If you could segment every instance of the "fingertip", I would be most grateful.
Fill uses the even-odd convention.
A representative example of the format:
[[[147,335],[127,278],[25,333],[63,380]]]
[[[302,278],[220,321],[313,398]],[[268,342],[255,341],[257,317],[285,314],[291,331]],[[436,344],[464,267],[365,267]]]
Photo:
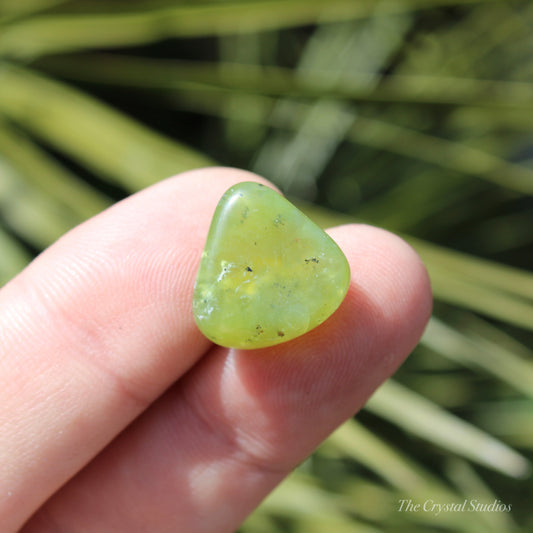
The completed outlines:
[[[346,327],[346,331],[354,331],[355,323],[359,322],[367,334],[365,338],[372,339],[379,338],[386,346],[382,359],[390,364],[389,372],[393,371],[413,349],[418,342],[430,317],[432,308],[432,295],[429,277],[425,266],[417,253],[405,240],[386,230],[362,224],[350,224],[333,228],[328,231],[343,250],[349,262],[351,270],[351,284],[341,312],[351,327]]]

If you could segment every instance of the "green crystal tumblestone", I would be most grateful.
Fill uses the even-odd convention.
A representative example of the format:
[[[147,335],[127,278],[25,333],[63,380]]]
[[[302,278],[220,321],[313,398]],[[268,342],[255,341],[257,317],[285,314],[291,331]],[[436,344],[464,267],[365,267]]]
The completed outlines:
[[[271,346],[290,340],[307,332],[325,321],[338,307],[346,295],[350,278],[349,265],[342,251],[326,233],[283,197],[268,187],[252,182],[243,182],[232,187],[222,197],[217,207],[210,227],[195,284],[193,298],[193,312],[198,327],[207,338],[222,346],[247,349]]]

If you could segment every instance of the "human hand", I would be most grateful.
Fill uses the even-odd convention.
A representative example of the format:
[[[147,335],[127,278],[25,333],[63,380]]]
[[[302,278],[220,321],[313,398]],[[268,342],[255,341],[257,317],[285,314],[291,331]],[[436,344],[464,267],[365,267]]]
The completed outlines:
[[[241,170],[215,168],[189,172],[162,182],[114,206],[65,235],[0,291],[0,522],[4,533],[20,530],[26,533],[127,532],[233,532],[261,500],[338,425],[355,413],[416,345],[430,314],[431,300],[427,274],[417,255],[398,237],[379,229],[358,225],[342,226],[329,231],[351,262],[352,280],[346,299],[330,319],[304,336],[270,348],[242,352],[213,345],[196,329],[191,308],[193,283],[212,214],[221,194],[238,181],[265,181]]]

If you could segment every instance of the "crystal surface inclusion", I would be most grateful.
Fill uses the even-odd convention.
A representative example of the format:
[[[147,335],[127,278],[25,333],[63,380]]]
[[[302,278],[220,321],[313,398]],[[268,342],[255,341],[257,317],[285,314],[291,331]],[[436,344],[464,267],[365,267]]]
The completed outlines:
[[[271,346],[298,337],[322,323],[336,310],[346,295],[350,278],[349,265],[342,251],[326,233],[283,197],[268,187],[252,182],[242,182],[229,189],[220,200],[213,218],[195,283],[193,299],[193,312],[198,327],[207,338],[222,346],[247,349]]]

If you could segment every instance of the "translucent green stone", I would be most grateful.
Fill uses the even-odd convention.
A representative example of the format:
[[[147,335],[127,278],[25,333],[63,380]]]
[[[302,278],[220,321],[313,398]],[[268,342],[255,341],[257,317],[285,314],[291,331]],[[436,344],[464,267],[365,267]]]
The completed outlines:
[[[327,319],[338,307],[346,295],[350,277],[349,265],[342,251],[328,235],[288,201],[270,188],[251,182],[243,182],[229,189],[220,200],[213,218],[194,287],[193,310],[197,325],[206,337],[222,346],[247,349],[265,347],[288,341],[309,331]]]

